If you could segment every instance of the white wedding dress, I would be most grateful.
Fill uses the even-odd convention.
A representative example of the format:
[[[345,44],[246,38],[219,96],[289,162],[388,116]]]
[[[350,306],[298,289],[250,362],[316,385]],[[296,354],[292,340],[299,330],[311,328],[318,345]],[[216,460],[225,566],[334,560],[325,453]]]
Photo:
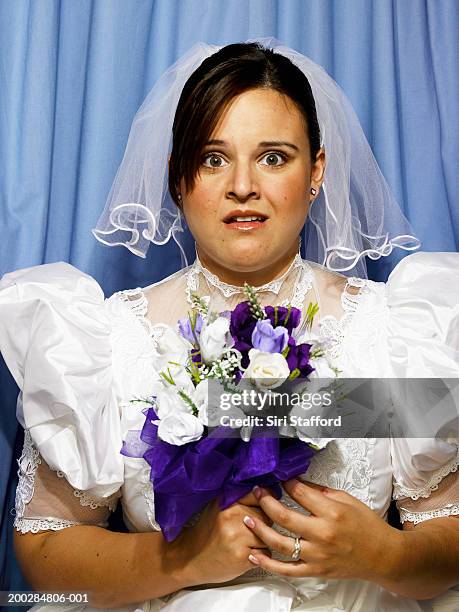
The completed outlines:
[[[191,290],[210,297],[212,308],[229,309],[244,298],[237,289],[219,281],[197,262],[150,288],[122,291],[106,299],[96,281],[67,264],[52,264],[9,273],[0,281],[0,350],[21,390],[16,414],[25,431],[24,449],[19,464],[15,527],[22,532],[69,528],[80,523],[106,526],[110,511],[121,502],[125,523],[132,532],[156,531],[154,494],[149,479],[149,466],[144,459],[125,457],[119,453],[127,430],[142,428],[145,417],[133,399],[147,397],[158,374],[154,367],[158,342],[165,330],[188,312]],[[387,283],[342,278],[297,257],[282,277],[257,290],[263,304],[290,303],[304,310],[310,300],[319,302],[314,331],[329,342],[329,354],[346,377],[459,377],[459,253],[416,253],[405,258],[392,273]],[[402,521],[417,523],[437,517],[459,515],[458,439],[336,439],[315,455],[304,479],[347,491],[385,518],[391,500],[396,499]],[[394,595],[375,584],[359,580],[291,579],[270,575],[257,568],[229,584],[183,590],[170,596],[121,608],[125,611],[182,612],[217,610],[221,612],[345,611],[364,612],[434,610],[459,610],[459,590],[451,589],[430,602],[419,602]],[[80,605],[52,606],[37,604],[33,610],[93,610]],[[285,496],[284,503],[295,506],[292,500]]]

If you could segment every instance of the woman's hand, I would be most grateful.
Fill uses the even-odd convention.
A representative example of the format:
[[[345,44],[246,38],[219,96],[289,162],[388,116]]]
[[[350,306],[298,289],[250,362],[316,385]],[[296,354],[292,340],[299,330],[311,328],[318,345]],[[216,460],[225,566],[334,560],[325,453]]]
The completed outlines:
[[[300,537],[301,550],[299,560],[285,562],[272,559],[261,550],[252,549],[250,557],[252,563],[276,574],[295,577],[318,576],[329,578],[358,578],[378,582],[384,579],[385,571],[390,572],[390,564],[399,550],[401,532],[391,527],[370,508],[346,492],[304,483],[294,479],[284,483],[285,490],[297,503],[312,514],[307,516],[288,508],[263,489],[259,488],[254,490],[262,509],[271,520]],[[255,517],[245,517],[244,522],[251,532],[257,536],[271,549],[291,557],[294,550],[294,539],[280,534]]]
[[[268,526],[273,524],[259,507],[259,503],[252,492],[224,510],[220,510],[217,499],[210,503],[201,514],[198,521],[193,527],[185,529],[177,539],[166,547],[167,562],[171,572],[178,570],[186,575],[186,581],[189,586],[208,583],[219,583],[234,579],[254,567],[248,559],[251,551],[265,549],[265,557],[271,553],[257,535],[246,528],[243,522],[244,516],[248,516],[258,524]]]

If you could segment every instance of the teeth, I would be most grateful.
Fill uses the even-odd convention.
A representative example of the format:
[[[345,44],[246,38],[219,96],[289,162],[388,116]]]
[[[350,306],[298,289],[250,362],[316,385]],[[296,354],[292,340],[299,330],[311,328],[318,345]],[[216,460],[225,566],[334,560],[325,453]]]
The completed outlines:
[[[238,222],[253,221],[262,221],[265,219],[261,217],[252,216],[254,217],[235,217],[234,220]]]

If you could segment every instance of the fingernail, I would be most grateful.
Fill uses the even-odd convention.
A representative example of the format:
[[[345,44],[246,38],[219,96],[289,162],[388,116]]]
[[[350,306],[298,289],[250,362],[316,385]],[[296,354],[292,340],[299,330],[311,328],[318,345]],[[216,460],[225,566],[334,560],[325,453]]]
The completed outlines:
[[[253,487],[253,492],[257,500],[259,500],[261,497],[261,492],[262,494],[260,487],[256,486]]]
[[[251,517],[247,515],[243,518],[243,521],[248,527],[253,528],[255,527],[255,523]]]
[[[249,561],[250,561],[254,564],[258,565],[259,563],[258,559],[253,555],[251,553],[248,557]]]

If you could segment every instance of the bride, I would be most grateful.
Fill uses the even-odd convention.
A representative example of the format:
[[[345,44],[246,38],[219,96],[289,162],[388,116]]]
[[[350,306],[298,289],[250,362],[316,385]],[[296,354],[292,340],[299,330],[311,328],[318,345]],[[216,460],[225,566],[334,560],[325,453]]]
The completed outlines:
[[[458,440],[429,438],[344,438],[333,440],[316,453],[306,474],[283,484],[285,491],[281,501],[260,487],[223,511],[212,501],[171,544],[165,540],[155,519],[155,501],[146,460],[119,453],[128,431],[141,429],[145,416],[133,399],[151,395],[158,355],[169,349],[168,331],[190,309],[192,291],[209,301],[213,310],[227,310],[244,300],[243,283],[252,284],[262,305],[290,304],[301,309],[304,327],[308,302],[319,304],[312,332],[324,341],[333,364],[347,377],[458,377],[459,367],[459,254],[412,253],[398,264],[386,284],[366,280],[365,255],[373,259],[390,254],[394,248],[415,249],[419,246],[379,170],[352,109],[339,88],[319,66],[287,47],[245,43],[219,48],[198,44],[162,77],[135,117],[123,162],[94,235],[108,245],[121,244],[143,257],[151,241],[161,245],[172,236],[178,243],[184,219],[196,242],[196,261],[152,287],[122,291],[106,299],[96,281],[67,264],[50,264],[6,274],[0,284],[0,349],[21,390],[16,414],[25,431],[16,499],[15,550],[24,573],[36,591],[88,592],[90,598],[63,601],[58,610],[105,608],[152,611],[229,610],[339,610],[459,610],[459,556]],[[119,502],[129,533],[109,532],[106,520]],[[396,500],[404,530],[398,530],[386,523],[390,500]],[[48,610],[49,599],[36,599],[34,610]],[[299,256],[301,235],[307,259]]]

